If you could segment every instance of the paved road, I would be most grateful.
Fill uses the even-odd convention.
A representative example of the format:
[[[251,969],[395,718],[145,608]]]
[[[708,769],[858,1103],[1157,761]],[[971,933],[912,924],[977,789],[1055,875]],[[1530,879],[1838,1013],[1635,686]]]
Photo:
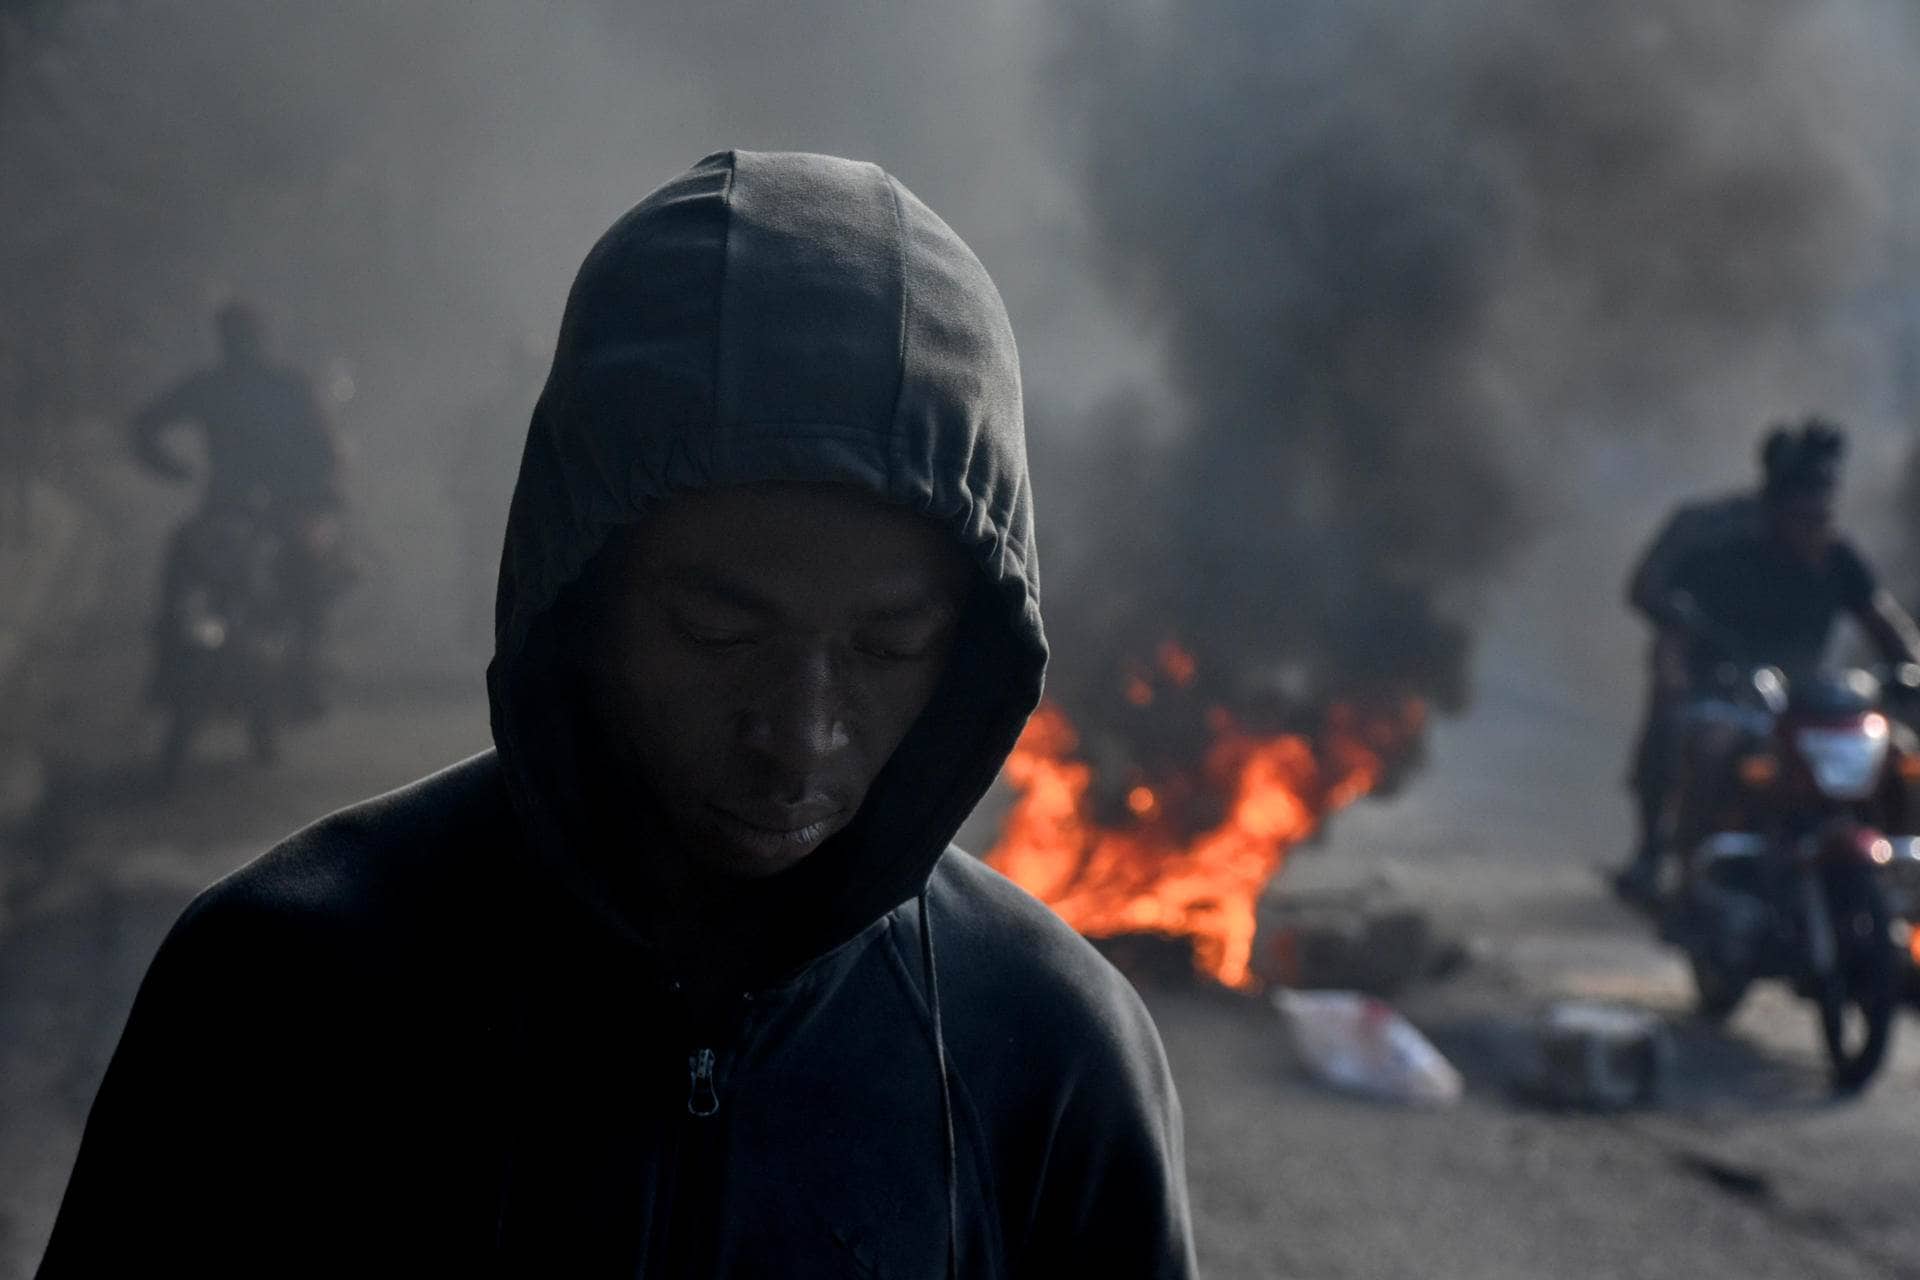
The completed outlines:
[[[1292,1074],[1273,1013],[1258,1001],[1177,981],[1145,982],[1185,1099],[1194,1203],[1206,1273],[1216,1277],[1797,1277],[1920,1277],[1920,1222],[1909,1210],[1920,1171],[1920,1028],[1910,1023],[1889,1074],[1867,1098],[1838,1106],[1825,1100],[1810,1015],[1786,999],[1757,999],[1724,1034],[1682,1028],[1679,1087],[1663,1109],[1612,1120],[1544,1112],[1514,1096],[1526,1020],[1559,993],[1599,994],[1678,1011],[1686,993],[1681,971],[1599,895],[1591,866],[1622,837],[1612,781],[1617,727],[1509,689],[1487,699],[1477,720],[1444,730],[1430,775],[1406,798],[1353,812],[1324,847],[1301,855],[1287,882],[1303,885],[1387,870],[1473,946],[1477,961],[1461,976],[1411,996],[1405,1006],[1464,1070],[1470,1094],[1460,1107],[1433,1113],[1384,1108],[1324,1093]],[[358,688],[333,718],[290,741],[284,763],[265,775],[213,758],[168,799],[143,790],[138,764],[149,734],[122,695],[138,682],[125,631],[68,645],[41,660],[48,685],[91,687],[91,696],[66,695],[57,802],[19,861],[0,938],[0,1280],[29,1275],[63,1184],[82,1120],[142,970],[172,917],[194,890],[305,820],[485,744],[478,683]],[[210,755],[239,751],[235,740],[209,744]]]
[[[1324,848],[1302,855],[1281,884],[1303,887],[1387,874],[1471,945],[1478,962],[1459,978],[1413,993],[1402,1005],[1465,1073],[1469,1095],[1457,1109],[1428,1113],[1386,1108],[1325,1093],[1292,1075],[1273,1015],[1257,1001],[1169,986],[1149,990],[1187,1106],[1193,1191],[1206,1273],[1226,1277],[1457,1277],[1461,1280],[1554,1277],[1920,1277],[1920,1217],[1912,1209],[1920,1179],[1920,1020],[1903,1015],[1893,1061],[1870,1094],[1843,1104],[1828,1099],[1811,1010],[1777,991],[1760,990],[1722,1033],[1684,1019],[1690,988],[1684,969],[1602,894],[1594,869],[1627,835],[1609,768],[1596,786],[1568,785],[1618,758],[1612,726],[1578,727],[1578,717],[1496,692],[1475,722],[1444,729],[1431,776],[1405,799],[1351,813]],[[1675,1017],[1677,1055],[1674,1085],[1661,1108],[1614,1119],[1551,1112],[1528,1105],[1515,1088],[1529,1067],[1527,1025],[1553,1000],[1570,994],[1630,1002]]]

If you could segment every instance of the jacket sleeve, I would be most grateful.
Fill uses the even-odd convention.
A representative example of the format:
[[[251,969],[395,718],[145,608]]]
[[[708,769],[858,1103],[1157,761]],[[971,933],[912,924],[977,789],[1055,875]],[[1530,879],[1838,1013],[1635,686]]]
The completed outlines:
[[[1695,540],[1690,529],[1690,513],[1683,511],[1668,520],[1639,560],[1628,582],[1627,601],[1632,608],[1658,627],[1670,625],[1668,610],[1681,564],[1694,549]]]
[[[205,397],[203,381],[199,375],[194,375],[170,388],[140,408],[130,420],[131,441],[136,458],[150,470],[169,479],[183,480],[191,477],[192,471],[164,446],[164,435],[176,423],[196,420],[201,412]]]
[[[1116,975],[1117,990],[1103,1025],[1089,1037],[1088,1052],[1063,1099],[1048,1158],[1022,1276],[1096,1275],[1117,1280],[1184,1280],[1197,1274],[1186,1183],[1182,1114],[1164,1051],[1154,1026],[1135,993]]]

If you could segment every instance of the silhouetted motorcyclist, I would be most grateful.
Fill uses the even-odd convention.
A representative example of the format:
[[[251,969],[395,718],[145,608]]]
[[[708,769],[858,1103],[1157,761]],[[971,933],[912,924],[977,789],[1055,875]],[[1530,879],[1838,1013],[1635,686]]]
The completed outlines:
[[[1690,690],[1700,688],[1716,666],[1730,660],[1749,666],[1774,665],[1792,674],[1818,667],[1839,617],[1852,616],[1888,661],[1911,662],[1920,654],[1920,629],[1878,582],[1863,557],[1834,530],[1834,505],[1845,438],[1836,426],[1813,418],[1797,428],[1775,428],[1762,443],[1763,483],[1760,492],[1685,508],[1671,519],[1637,568],[1629,587],[1629,602],[1657,627],[1648,715],[1636,755],[1634,779],[1641,819],[1639,851],[1618,879],[1623,894],[1639,897],[1651,892],[1670,830],[1669,802],[1680,745],[1679,712]]]
[[[166,448],[166,436],[176,426],[191,425],[204,435],[207,472],[201,513],[242,509],[264,513],[273,534],[284,542],[282,593],[298,633],[288,669],[288,697],[294,710],[318,710],[317,656],[329,596],[328,563],[338,532],[338,461],[334,442],[307,377],[295,370],[268,362],[260,317],[244,303],[229,303],[216,314],[222,359],[214,366],[193,373],[143,407],[132,419],[134,452],[149,469],[172,480],[189,480],[193,472]],[[191,522],[170,540],[163,580],[168,585],[182,580],[181,559],[192,553]],[[164,599],[160,616],[170,616],[173,600]]]

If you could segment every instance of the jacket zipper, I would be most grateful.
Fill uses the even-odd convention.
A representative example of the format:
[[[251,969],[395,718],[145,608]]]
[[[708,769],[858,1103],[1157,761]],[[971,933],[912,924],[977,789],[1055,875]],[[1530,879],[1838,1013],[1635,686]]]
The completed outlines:
[[[713,1274],[714,1252],[719,1235],[719,1205],[716,1195],[723,1122],[712,1119],[719,1111],[717,1051],[700,1047],[687,1054],[688,1090],[684,1116],[672,1126],[676,1134],[666,1168],[662,1230],[650,1253],[652,1264],[642,1273],[649,1277],[695,1277]]]
[[[687,1110],[691,1116],[703,1118],[716,1114],[720,1104],[714,1080],[716,1057],[714,1050],[700,1047],[688,1057],[690,1080]]]

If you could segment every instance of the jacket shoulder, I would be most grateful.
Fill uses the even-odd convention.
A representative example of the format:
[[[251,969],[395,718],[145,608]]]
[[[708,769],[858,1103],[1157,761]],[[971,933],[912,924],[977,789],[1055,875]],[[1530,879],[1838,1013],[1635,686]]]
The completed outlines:
[[[236,927],[267,926],[307,936],[330,934],[377,940],[384,926],[417,928],[423,908],[443,916],[481,890],[488,878],[483,871],[504,833],[514,829],[495,754],[489,750],[394,791],[342,809],[307,826],[208,888],[189,907],[174,932],[218,935]]]
[[[948,1053],[956,1069],[957,1091],[985,1138],[1008,1243],[1024,1274],[1114,1274],[1183,1277],[1194,1274],[1179,1103],[1159,1036],[1141,999],[1117,969],[1045,906],[988,866],[950,848],[936,868],[929,893]]]
[[[948,1004],[964,1019],[971,1015],[990,1019],[1002,1034],[1018,1034],[1032,1047],[1052,1046],[1070,1056],[1160,1056],[1159,1039],[1135,989],[1103,955],[1041,902],[985,862],[950,848],[937,865],[931,884],[936,954]]]
[[[1662,536],[1690,547],[1699,543],[1734,539],[1755,530],[1761,515],[1761,505],[1757,496],[1749,493],[1735,493],[1684,504],[1673,513]]]
[[[436,1124],[428,1098],[464,1098],[462,1081],[485,1071],[461,1037],[486,1023],[465,976],[479,950],[453,931],[472,928],[454,869],[466,860],[463,845],[497,815],[492,763],[478,757],[393,793],[323,818],[201,894],[176,924],[147,972],[92,1110],[42,1273],[47,1277],[134,1274],[154,1258],[212,1260],[202,1271],[240,1273],[242,1258],[264,1257],[326,1212],[360,1226],[327,1234],[313,1246],[326,1259],[376,1235],[366,1221],[397,1205],[432,1206],[434,1191],[395,1190],[414,1128]]]

